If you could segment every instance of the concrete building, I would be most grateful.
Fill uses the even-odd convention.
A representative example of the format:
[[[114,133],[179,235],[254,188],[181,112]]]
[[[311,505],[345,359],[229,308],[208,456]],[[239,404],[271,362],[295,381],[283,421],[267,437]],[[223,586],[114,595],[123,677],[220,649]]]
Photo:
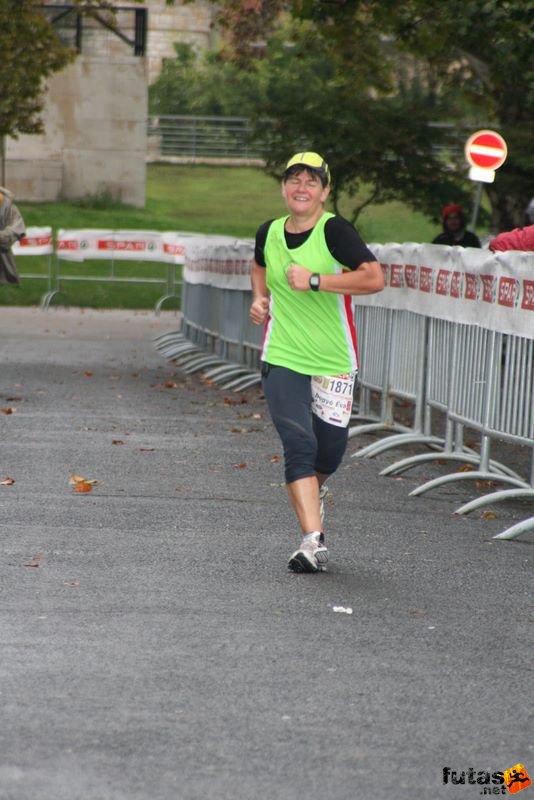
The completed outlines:
[[[214,33],[215,5],[209,0],[195,0],[195,2],[185,3],[181,0],[176,0],[172,6],[166,5],[165,0],[145,0],[144,5],[148,11],[148,36],[146,56],[147,64],[148,83],[152,84],[159,74],[162,62],[166,59],[175,57],[174,43],[179,42],[188,43],[199,49],[210,47],[214,44],[215,37]]]
[[[108,195],[132,206],[143,207],[145,200],[148,83],[157,77],[163,58],[174,57],[174,41],[186,41],[205,48],[211,41],[214,10],[209,0],[197,0],[190,4],[177,0],[174,6],[166,6],[165,0],[148,0],[136,10],[148,9],[146,47],[142,53],[137,46],[140,17],[133,6],[118,11],[115,20],[120,36],[105,24],[112,19],[101,13],[100,21],[84,19],[80,28],[74,11],[55,22],[62,37],[73,44],[77,40],[81,51],[77,59],[62,71],[51,76],[46,85],[46,101],[43,116],[45,131],[42,135],[21,135],[19,139],[8,139],[6,143],[6,185],[15,193],[17,200],[50,201]],[[52,8],[48,13],[57,17],[59,12]]]

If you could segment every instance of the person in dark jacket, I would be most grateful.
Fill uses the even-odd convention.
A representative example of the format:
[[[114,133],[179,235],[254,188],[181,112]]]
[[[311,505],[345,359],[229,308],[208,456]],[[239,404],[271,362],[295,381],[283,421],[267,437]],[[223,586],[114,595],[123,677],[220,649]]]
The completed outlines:
[[[15,260],[11,248],[13,244],[23,238],[25,234],[25,224],[18,208],[12,201],[13,196],[11,192],[5,188],[0,186],[0,284],[11,284],[20,285],[20,280],[16,269]]]
[[[462,207],[456,204],[451,204],[444,207],[442,211],[443,231],[434,238],[432,243],[444,245],[481,248],[481,243],[476,234],[466,230],[466,226],[465,215]]]

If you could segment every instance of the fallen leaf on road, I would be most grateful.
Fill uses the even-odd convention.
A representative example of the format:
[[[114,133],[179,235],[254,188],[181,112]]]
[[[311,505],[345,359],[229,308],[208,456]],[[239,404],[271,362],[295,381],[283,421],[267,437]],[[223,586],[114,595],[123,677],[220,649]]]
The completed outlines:
[[[0,413],[7,415],[9,415],[15,413],[17,409],[13,407],[4,407],[0,408]]]
[[[40,555],[39,555],[32,557],[32,561],[29,563],[22,564],[23,567],[28,567],[39,568],[43,566],[43,564],[39,563],[42,561],[44,557]]]
[[[481,518],[486,519],[495,519],[496,517],[495,513],[488,511],[483,513],[482,512]]]
[[[112,439],[112,444],[115,445],[123,445],[124,443],[123,441],[118,439],[114,439],[113,441]]]
[[[80,476],[79,475],[73,474],[69,480],[69,485],[74,485],[78,483],[83,482],[91,484],[95,484],[98,482],[94,479],[91,479]]]
[[[270,458],[271,463],[279,463],[280,461],[280,456],[276,455],[275,455]]]
[[[84,493],[91,492],[94,484],[82,481],[77,483],[76,483],[72,490],[77,493]]]
[[[13,485],[15,482],[15,480],[9,477],[6,477],[6,478],[1,481],[0,480],[0,485]]]
[[[76,475],[72,475],[69,481],[69,485],[73,486],[73,491],[77,493],[84,493],[91,492],[94,485],[98,482],[94,479],[91,479]]]
[[[91,377],[95,374],[91,371],[87,370],[83,372],[83,375],[87,377]]]
[[[233,464],[233,467],[238,469],[242,469],[247,467],[247,463],[245,462],[244,462],[237,464]]]
[[[249,401],[244,397],[236,398],[225,396],[223,400],[224,405],[232,406],[234,405],[245,404]]]

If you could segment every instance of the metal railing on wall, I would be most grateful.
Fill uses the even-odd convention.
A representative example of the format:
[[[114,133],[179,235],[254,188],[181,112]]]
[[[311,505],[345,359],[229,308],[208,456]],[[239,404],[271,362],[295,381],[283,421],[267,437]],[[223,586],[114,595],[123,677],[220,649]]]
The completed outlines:
[[[250,122],[247,118],[236,117],[171,115],[151,115],[148,120],[148,131],[149,153],[163,157],[192,157],[199,158],[206,157],[236,159],[261,159],[261,153],[258,147],[251,142]]]

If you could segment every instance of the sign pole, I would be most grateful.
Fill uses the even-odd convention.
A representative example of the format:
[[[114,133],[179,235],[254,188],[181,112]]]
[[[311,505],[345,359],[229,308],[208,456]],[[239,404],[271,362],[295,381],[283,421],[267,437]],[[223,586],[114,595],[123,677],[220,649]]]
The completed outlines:
[[[471,229],[474,233],[476,227],[479,209],[480,207],[483,182],[478,180],[476,190],[471,223]]]

